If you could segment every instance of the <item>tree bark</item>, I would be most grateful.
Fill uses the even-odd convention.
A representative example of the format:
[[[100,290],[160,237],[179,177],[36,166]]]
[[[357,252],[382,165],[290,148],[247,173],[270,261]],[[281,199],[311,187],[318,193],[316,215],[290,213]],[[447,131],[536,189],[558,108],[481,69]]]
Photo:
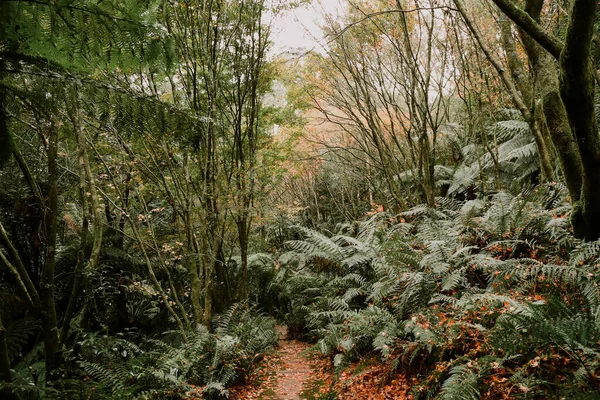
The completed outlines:
[[[138,244],[147,268],[149,277],[154,287],[158,292],[164,304],[170,315],[172,315],[183,336],[186,341],[185,328],[181,319],[170,304],[168,297],[162,287],[156,276],[152,262],[149,256],[144,242],[136,223],[127,212],[126,207],[127,207],[129,195],[127,185],[127,191],[125,195],[119,188],[117,181],[113,173],[101,156],[95,146],[90,142],[92,148],[97,157],[103,165],[113,184],[116,189],[119,198],[123,204],[122,208],[113,201],[106,194],[102,193],[107,201],[111,202],[113,206],[125,219],[131,227],[134,234],[134,237]]]
[[[523,101],[530,111],[528,121],[535,140],[543,179],[547,181],[551,179],[553,175],[552,157],[548,149],[548,143],[542,132],[542,127],[536,119],[536,115],[535,111],[536,103],[533,96],[532,83],[523,63],[518,55],[516,45],[512,33],[512,23],[505,15],[500,16],[501,39],[505,51],[508,64],[515,86],[521,94]]]
[[[192,306],[193,318],[195,329],[198,330],[203,322],[203,310],[201,305],[202,293],[202,282],[200,278],[200,260],[197,255],[199,251],[197,243],[190,220],[191,217],[189,213],[186,213],[185,221],[186,229],[185,263],[188,273],[188,277],[190,284],[190,298]]]
[[[8,354],[8,350],[6,338],[6,331],[3,325],[2,319],[2,315],[0,313],[0,382],[4,382],[8,383],[11,382],[10,360]]]
[[[563,44],[555,37],[544,30],[539,23],[534,20],[528,13],[516,6],[512,0],[493,0],[494,3],[514,22],[530,36],[549,52],[555,59],[559,59],[560,56],[563,49]]]
[[[240,265],[240,269],[238,285],[238,298],[241,302],[247,300],[248,296],[248,239],[249,223],[245,217],[243,218],[239,218],[237,222],[238,234],[238,238],[240,246],[240,256],[241,260]]]
[[[510,0],[493,0],[515,23],[550,53],[559,60],[560,72],[559,76],[560,98],[553,92],[548,94],[544,101],[545,111],[547,101],[556,106],[553,110],[549,104],[546,116],[555,110],[562,111],[558,102],[562,102],[573,136],[576,141],[583,173],[579,182],[572,178],[567,177],[567,169],[565,169],[565,177],[571,192],[579,183],[582,192],[578,197],[573,196],[573,207],[571,222],[575,235],[586,240],[596,240],[600,237],[600,184],[600,143],[596,123],[594,102],[596,78],[592,55],[592,44],[597,11],[597,0],[573,0],[564,44],[543,30],[537,22],[526,12],[520,9]],[[571,153],[562,156],[571,163],[576,164]],[[560,144],[555,142],[558,152],[571,151],[571,149],[563,149]],[[548,126],[552,129],[550,121]]]
[[[524,119],[528,122],[533,134],[540,161],[540,167],[542,172],[542,176],[548,179],[553,176],[552,158],[548,149],[548,145],[542,133],[541,128],[535,121],[535,116],[532,110],[534,106],[531,84],[525,76],[525,68],[518,56],[511,30],[511,25],[508,20],[500,21],[501,33],[501,38],[507,57],[508,64],[511,74],[508,73],[500,61],[485,42],[479,30],[469,15],[462,0],[454,0],[454,1],[466,24],[485,55],[497,72],[505,86],[509,91],[512,100],[514,104],[519,110]]]
[[[4,104],[5,102],[5,92],[4,90],[0,92],[0,166],[2,166],[7,162],[10,157],[11,151],[13,144],[13,140],[8,128],[7,117]]]
[[[12,380],[11,371],[10,359],[8,353],[8,349],[6,335],[6,330],[3,325],[2,316],[0,312],[0,383],[11,383]],[[0,397],[4,400],[16,400],[21,398],[15,395],[15,394],[9,387],[5,386],[0,392]]]
[[[93,225],[92,249],[88,262],[88,267],[92,270],[97,269],[100,255],[103,233],[103,227],[102,208],[98,201],[96,190],[95,180],[90,165],[87,150],[86,135],[83,126],[83,122],[81,118],[81,110],[75,108],[71,113],[71,118],[76,136],[80,185],[84,223],[82,224],[81,233],[81,239],[82,245],[78,256],[78,260],[73,279],[73,284],[71,293],[63,321],[60,338],[62,344],[66,340],[70,327],[71,320],[75,313],[76,302],[79,294],[82,282],[82,276],[85,259],[85,247],[87,246],[88,230],[89,221],[91,220]],[[77,101],[75,101],[75,107],[77,107]],[[92,212],[90,216],[90,208]]]
[[[535,94],[539,99],[552,141],[558,150],[558,157],[565,179],[572,202],[576,202],[580,199],[583,170],[578,148],[570,126],[565,107],[560,98],[557,66],[551,55],[524,31],[520,29],[520,35],[529,59],[534,76]],[[527,0],[526,11],[535,21],[539,21],[544,0]]]
[[[568,118],[578,145],[583,167],[583,174],[582,191],[579,203],[574,204],[572,223],[576,235],[587,240],[595,240],[600,238],[600,141],[598,134],[595,113],[595,70],[592,57],[592,42],[597,9],[597,0],[578,0],[573,2],[564,47],[560,57],[560,89],[561,97],[566,109]]]
[[[0,254],[2,261],[13,273],[17,279],[20,287],[25,290],[25,293],[34,308],[38,311],[41,309],[41,301],[40,296],[33,283],[16,249],[9,238],[1,222],[0,223],[0,243],[5,249],[9,257],[6,257],[2,254]]]
[[[44,341],[46,371],[51,372],[59,366],[59,349],[60,345],[54,294],[54,287],[56,252],[56,244],[58,221],[58,183],[59,175],[57,158],[58,154],[58,128],[54,121],[48,121],[48,128],[44,133],[48,143],[47,152],[48,176],[47,189],[47,203],[44,214],[43,228],[44,236],[44,264],[42,268],[40,287],[42,326]]]
[[[203,249],[205,253],[202,258],[202,262],[204,274],[204,301],[203,324],[209,329],[211,328],[213,307],[213,300],[212,298],[214,286],[214,264],[210,258],[206,253],[210,252],[210,248],[209,241],[205,234],[203,240]]]

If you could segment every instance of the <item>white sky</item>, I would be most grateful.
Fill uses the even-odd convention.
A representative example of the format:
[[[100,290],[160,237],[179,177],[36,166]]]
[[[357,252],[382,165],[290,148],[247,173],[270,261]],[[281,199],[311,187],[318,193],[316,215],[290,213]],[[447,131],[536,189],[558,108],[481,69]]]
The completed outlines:
[[[322,52],[325,42],[322,31],[319,27],[324,21],[324,14],[338,15],[343,8],[341,0],[314,0],[309,4],[275,16],[272,25],[271,39],[273,43],[272,53],[276,54],[286,51],[305,51],[313,49]]]

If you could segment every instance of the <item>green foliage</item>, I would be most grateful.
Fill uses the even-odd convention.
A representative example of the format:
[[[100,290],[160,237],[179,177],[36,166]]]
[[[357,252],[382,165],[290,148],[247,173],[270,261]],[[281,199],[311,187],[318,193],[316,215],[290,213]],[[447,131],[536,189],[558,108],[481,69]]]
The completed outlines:
[[[578,387],[581,393],[592,393],[598,369],[600,301],[596,264],[600,247],[597,242],[585,243],[572,238],[565,224],[554,223],[570,211],[564,200],[564,188],[551,184],[515,196],[501,192],[484,201],[458,201],[440,197],[436,208],[420,206],[400,214],[401,222],[394,225],[371,225],[370,234],[343,238],[339,235],[329,236],[304,228],[305,240],[288,242],[296,261],[288,256],[280,275],[285,276],[284,293],[292,304],[294,319],[317,341],[316,348],[331,356],[335,366],[342,369],[349,362],[374,351],[385,359],[399,360],[392,364],[419,375],[424,390],[414,392],[417,397],[452,399],[473,399],[507,390],[505,384],[522,393],[543,393],[551,397]],[[569,255],[564,251],[565,246],[575,250]]]
[[[450,377],[443,382],[440,398],[446,400],[476,400],[480,398],[480,393],[477,388],[477,374],[465,365],[460,365],[453,367],[450,371]]]
[[[77,72],[97,66],[102,68],[119,67],[126,70],[138,66],[141,60],[148,65],[163,59],[160,55],[170,48],[165,31],[156,21],[158,2],[76,0],[61,4],[26,2],[3,2],[0,12],[5,18],[2,25],[2,38],[8,42],[19,45],[18,50],[24,55],[33,57],[40,61],[45,60]]]
[[[227,388],[245,375],[251,368],[276,342],[273,319],[259,314],[244,304],[236,304],[220,317],[217,330],[214,334],[202,328],[195,332],[189,332],[185,338],[178,332],[167,333],[162,340],[147,339],[139,345],[120,337],[85,333],[66,357],[79,374],[79,380],[62,379],[52,384],[52,391],[56,396],[47,394],[48,398],[63,398],[68,395],[101,399],[158,398],[184,398],[187,392],[211,398],[220,398],[228,394]]]
[[[39,321],[35,318],[29,316],[23,318],[17,319],[13,321],[5,326],[6,332],[6,337],[8,352],[8,356],[10,360],[14,360],[21,352],[24,346],[29,343],[31,336],[39,332],[40,325]]]
[[[539,170],[539,166],[536,146],[528,123],[518,120],[503,120],[487,127],[484,134],[492,138],[497,145],[492,149],[470,143],[461,149],[462,160],[460,164],[453,166],[454,172],[451,177],[444,178],[439,173],[437,178],[442,178],[437,185],[448,185],[447,195],[463,195],[468,191],[485,184],[491,187],[501,183],[506,187],[515,187],[515,182],[523,182]],[[500,182],[493,181],[499,178]]]

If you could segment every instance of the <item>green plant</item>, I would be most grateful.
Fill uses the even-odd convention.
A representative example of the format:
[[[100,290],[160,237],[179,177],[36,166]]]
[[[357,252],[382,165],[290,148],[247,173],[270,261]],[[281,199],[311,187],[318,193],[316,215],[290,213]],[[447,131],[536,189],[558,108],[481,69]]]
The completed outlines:
[[[515,195],[500,192],[486,201],[460,201],[440,197],[436,207],[419,206],[400,214],[401,222],[395,225],[378,225],[369,238],[330,236],[302,228],[307,239],[289,243],[294,252],[286,256],[287,263],[281,272],[285,296],[292,301],[298,323],[312,334],[320,351],[331,356],[337,369],[372,352],[392,361],[389,368],[403,367],[404,371],[422,376],[418,397],[461,398],[470,399],[493,395],[505,390],[534,394],[572,393],[576,386],[582,395],[596,390],[596,377],[599,366],[598,329],[600,297],[598,290],[597,264],[600,248],[597,242],[583,242],[571,237],[563,224],[550,223],[570,211],[564,200],[565,189],[559,185],[550,184]],[[564,250],[565,246],[573,250],[569,256]],[[568,375],[570,384],[560,383]]]

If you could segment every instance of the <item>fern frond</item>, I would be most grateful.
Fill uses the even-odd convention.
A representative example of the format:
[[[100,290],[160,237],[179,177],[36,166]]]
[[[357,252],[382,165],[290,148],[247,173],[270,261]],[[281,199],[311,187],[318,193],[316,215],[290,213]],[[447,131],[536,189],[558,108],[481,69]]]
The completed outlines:
[[[480,393],[478,389],[478,378],[476,373],[471,369],[465,365],[458,365],[451,368],[449,378],[445,380],[442,386],[441,399],[448,400],[476,400],[480,398]]]

